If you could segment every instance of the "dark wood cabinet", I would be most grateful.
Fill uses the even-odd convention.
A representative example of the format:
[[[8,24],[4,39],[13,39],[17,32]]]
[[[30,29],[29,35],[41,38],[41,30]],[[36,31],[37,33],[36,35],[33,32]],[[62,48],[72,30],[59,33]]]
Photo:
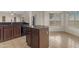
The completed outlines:
[[[10,26],[5,26],[4,29],[4,34],[3,32],[4,36],[4,39],[2,40],[9,40],[13,37],[10,35],[12,35],[11,31],[12,33],[12,30]]]
[[[27,31],[26,29],[26,42],[29,42],[27,43],[30,47],[31,45],[31,28],[27,27],[26,26]]]
[[[48,28],[42,28],[44,29],[40,29],[39,32],[39,40],[40,38],[39,43],[39,47],[44,48],[42,47],[46,48],[49,47],[49,32]]]
[[[13,30],[13,32],[14,38],[22,36],[21,35],[21,26],[19,25],[14,25]]]
[[[27,36],[26,34],[26,41],[29,46],[33,48],[48,48],[49,46],[49,33],[48,28],[36,28],[38,27],[33,28],[27,27],[30,28],[30,32]]]
[[[27,36],[26,34],[26,39],[27,45],[31,46],[31,34],[30,32]]]
[[[4,41],[3,40],[3,28],[4,27],[0,26],[0,42]]]
[[[0,42],[1,42],[13,39],[21,36],[21,26],[19,25],[3,25],[5,26],[0,26]]]
[[[13,26],[10,26],[9,30],[10,34],[10,38],[13,39],[14,37],[13,30]]]
[[[14,38],[13,30],[13,26],[4,26],[3,31],[3,39],[4,41],[9,40]]]
[[[32,28],[31,31],[31,39],[32,37],[31,43],[31,47],[34,48],[34,47],[37,48],[39,47],[39,42],[40,38],[39,31],[40,30]]]

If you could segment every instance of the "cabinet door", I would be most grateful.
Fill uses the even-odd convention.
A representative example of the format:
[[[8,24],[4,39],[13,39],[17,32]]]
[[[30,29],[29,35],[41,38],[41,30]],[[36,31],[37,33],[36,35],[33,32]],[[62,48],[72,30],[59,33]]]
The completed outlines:
[[[26,39],[27,45],[31,46],[31,34],[27,34],[29,35],[26,35]]]
[[[31,34],[32,38],[31,41],[32,39],[31,46],[33,48],[38,48],[39,46],[39,30],[37,29],[31,29]]]
[[[26,30],[26,39],[27,45],[31,46],[31,39],[32,41],[31,35],[31,31],[29,27],[27,27]]]
[[[49,46],[49,33],[48,28],[44,28],[46,29],[41,29],[40,32],[40,36],[39,45],[40,43],[39,47],[42,48],[48,48]]]
[[[0,42],[3,41],[3,27],[0,27]]]
[[[13,39],[13,28],[12,25],[9,29],[10,38]]]
[[[18,25],[14,26],[13,31],[14,35],[13,33],[14,37],[15,38],[22,36],[21,35],[21,26],[16,26]]]
[[[12,38],[12,33],[10,32],[12,32],[10,27],[6,26],[8,27],[4,27],[4,41],[9,40]]]

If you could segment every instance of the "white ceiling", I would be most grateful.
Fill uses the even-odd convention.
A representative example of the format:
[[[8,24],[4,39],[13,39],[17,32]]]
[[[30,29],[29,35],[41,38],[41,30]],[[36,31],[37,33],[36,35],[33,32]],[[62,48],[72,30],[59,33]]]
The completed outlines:
[[[17,15],[28,15],[29,13],[29,11],[0,11],[0,14],[9,14],[13,13]],[[63,11],[46,11],[44,12],[53,13],[63,13]],[[67,12],[65,13],[70,13],[70,10],[69,12],[65,11]],[[35,12],[39,12],[37,11],[32,11]]]
[[[0,11],[0,13],[11,13],[22,14],[26,14],[30,12],[28,11]],[[48,11],[46,12],[53,13],[62,13],[64,11]],[[37,12],[39,11],[34,11]]]
[[[63,13],[63,11],[47,11],[50,13]]]

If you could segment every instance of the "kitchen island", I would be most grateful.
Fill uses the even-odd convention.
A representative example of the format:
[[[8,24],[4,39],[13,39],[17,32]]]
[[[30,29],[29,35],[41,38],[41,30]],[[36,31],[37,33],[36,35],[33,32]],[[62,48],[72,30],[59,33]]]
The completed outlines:
[[[26,37],[26,41],[29,46],[33,48],[48,48],[49,46],[49,31],[48,27],[44,26],[34,26],[30,27],[27,27],[28,29]]]

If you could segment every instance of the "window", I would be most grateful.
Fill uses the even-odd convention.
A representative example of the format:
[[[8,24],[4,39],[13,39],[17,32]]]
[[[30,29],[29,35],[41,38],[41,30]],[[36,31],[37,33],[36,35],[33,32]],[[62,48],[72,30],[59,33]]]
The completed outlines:
[[[53,13],[49,13],[49,19],[52,19],[54,15]]]
[[[68,20],[69,24],[68,22],[69,26],[74,26],[74,13],[72,12],[70,12],[69,17],[69,22]]]
[[[74,11],[70,13],[69,14],[69,21],[68,22],[69,26],[75,27],[79,28],[79,11]]]
[[[59,13],[51,13],[53,14],[49,14],[49,19],[50,21],[49,20],[50,26],[61,26],[61,14]]]
[[[3,16],[2,17],[2,22],[5,22],[5,18],[7,17]]]

